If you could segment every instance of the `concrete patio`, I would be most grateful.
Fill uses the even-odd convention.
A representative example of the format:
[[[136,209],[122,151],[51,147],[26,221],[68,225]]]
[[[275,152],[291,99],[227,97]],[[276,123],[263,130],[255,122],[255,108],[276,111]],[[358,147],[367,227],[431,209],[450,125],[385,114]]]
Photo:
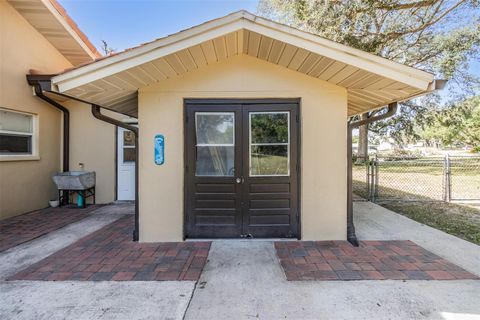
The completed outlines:
[[[480,294],[480,280],[427,281],[423,280],[301,281],[287,281],[275,253],[273,242],[258,240],[222,240],[213,242],[206,265],[198,281],[55,281],[0,281],[0,319],[61,319],[65,318],[80,319],[102,318],[107,319],[254,319],[313,319],[324,318],[357,319],[387,318],[392,319],[480,319],[480,306],[477,301]],[[357,232],[361,240],[411,240],[422,247],[478,276],[480,272],[480,247],[418,223],[370,203],[355,203],[355,211]],[[109,206],[92,212],[91,216],[29,242],[0,253],[0,278],[5,279],[100,228],[124,216],[128,209]]]

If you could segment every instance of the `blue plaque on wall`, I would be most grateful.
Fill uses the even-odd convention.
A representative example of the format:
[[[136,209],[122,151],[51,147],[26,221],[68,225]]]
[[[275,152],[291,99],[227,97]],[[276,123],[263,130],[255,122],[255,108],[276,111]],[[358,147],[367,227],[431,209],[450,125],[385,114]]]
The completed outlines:
[[[154,150],[155,164],[158,165],[163,165],[164,163],[164,155],[165,139],[163,135],[159,134],[155,136],[154,140],[155,152]]]

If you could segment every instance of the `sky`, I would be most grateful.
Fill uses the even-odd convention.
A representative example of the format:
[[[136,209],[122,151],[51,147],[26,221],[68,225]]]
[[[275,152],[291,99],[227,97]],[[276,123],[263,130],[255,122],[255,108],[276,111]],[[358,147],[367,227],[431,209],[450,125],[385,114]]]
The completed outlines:
[[[58,0],[83,32],[87,35],[89,39],[100,51],[102,40],[106,41],[111,49],[117,52],[182,30],[242,9],[255,14],[259,0],[212,0],[206,1],[198,0],[75,0]],[[470,70],[473,74],[480,75],[480,61],[470,61]]]
[[[252,13],[256,12],[258,0],[218,0],[214,1],[186,0],[136,0],[59,0],[60,4],[66,9],[68,13],[95,46],[100,50],[101,40],[105,40],[111,48],[120,51],[179,31],[228,14],[243,9]]]

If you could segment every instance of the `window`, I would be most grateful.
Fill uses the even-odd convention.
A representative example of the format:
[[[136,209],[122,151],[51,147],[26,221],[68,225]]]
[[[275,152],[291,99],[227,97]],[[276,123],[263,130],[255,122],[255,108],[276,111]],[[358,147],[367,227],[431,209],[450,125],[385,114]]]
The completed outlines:
[[[31,156],[36,155],[36,131],[35,133],[36,125],[36,116],[31,114],[3,109],[0,108],[0,155],[4,160],[6,157],[17,156]]]
[[[235,135],[234,130],[234,113],[228,112],[195,112],[196,138],[196,176],[234,176],[234,171],[235,143],[234,139]]]
[[[135,138],[135,134],[131,131],[125,131],[127,130],[123,131],[123,162],[125,163],[134,162],[136,161]]]
[[[251,112],[249,121],[250,133],[250,153],[249,157],[250,161],[250,176],[289,176],[290,158],[290,146],[289,142],[290,136],[290,129],[289,112]]]

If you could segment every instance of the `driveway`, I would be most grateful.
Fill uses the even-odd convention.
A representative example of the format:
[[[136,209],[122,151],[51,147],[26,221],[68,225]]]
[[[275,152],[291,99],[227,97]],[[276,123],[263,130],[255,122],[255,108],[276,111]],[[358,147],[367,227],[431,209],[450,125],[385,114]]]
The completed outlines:
[[[273,242],[257,240],[219,240],[212,243],[207,263],[198,281],[131,281],[127,282],[105,281],[96,282],[90,281],[0,281],[0,318],[5,319],[98,319],[320,319],[374,319],[480,319],[480,280],[423,281],[406,280],[320,281],[287,281],[276,256]],[[415,222],[371,203],[355,203],[355,211],[357,232],[361,240],[410,240],[441,257],[453,262],[476,275],[480,275],[480,247]],[[43,246],[54,245],[57,234],[61,235],[65,228],[51,233],[28,244],[23,244],[0,254],[0,277],[4,278],[12,274],[16,262],[20,263],[19,271],[25,267],[22,261],[29,258],[27,246],[42,241]],[[24,254],[18,261],[13,258],[16,250]],[[38,254],[27,265],[41,260]],[[85,220],[79,222],[75,230],[80,229]],[[10,267],[3,268],[7,261]]]

